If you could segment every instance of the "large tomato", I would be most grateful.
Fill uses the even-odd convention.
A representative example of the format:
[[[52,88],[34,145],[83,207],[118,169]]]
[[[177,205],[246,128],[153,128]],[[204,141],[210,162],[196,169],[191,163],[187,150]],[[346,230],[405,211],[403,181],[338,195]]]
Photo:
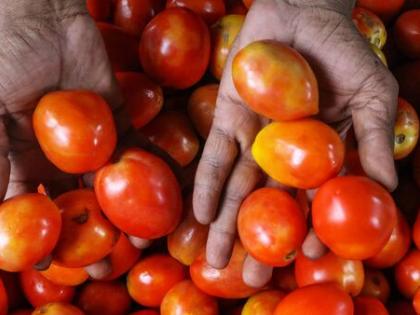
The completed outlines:
[[[85,315],[80,309],[70,304],[64,303],[49,303],[51,304],[44,305],[39,307],[35,309],[32,315]]]
[[[399,49],[407,56],[414,59],[420,59],[420,9],[408,11],[399,16],[394,26],[396,43]]]
[[[109,18],[111,11],[111,0],[86,0],[86,3],[89,14],[97,21],[105,21]]]
[[[395,267],[395,278],[397,287],[401,293],[406,297],[411,299],[420,287],[420,251],[416,249],[412,249]]]
[[[41,275],[53,283],[58,285],[67,286],[76,286],[81,284],[88,280],[89,276],[86,271],[82,268],[72,268],[64,267],[58,264],[53,260],[47,270],[41,271]]]
[[[389,315],[389,314],[382,302],[377,299],[370,297],[356,297],[354,301],[354,315]]]
[[[382,19],[387,22],[393,17],[398,14],[404,4],[405,0],[389,0],[385,1],[381,0],[357,0],[357,6],[365,8],[371,11],[377,15]]]
[[[355,8],[352,13],[352,19],[360,33],[372,44],[376,46],[377,48],[382,49],[385,45],[387,38],[387,34],[385,26],[381,20],[372,12],[368,10],[361,8]]]
[[[191,10],[200,15],[208,25],[212,25],[225,15],[226,10],[224,0],[167,0],[166,8],[177,7],[183,7]]]
[[[330,248],[336,255],[349,259],[366,259],[374,256],[383,248],[389,239],[397,222],[397,210],[394,201],[387,190],[375,182],[365,177],[349,176],[343,176],[330,180],[319,189],[315,196],[312,206],[312,218],[314,229],[320,240]]]
[[[157,15],[146,27],[143,33],[140,43],[140,57],[141,63],[146,73],[158,83],[164,86],[181,89],[187,88],[198,82],[204,74],[208,66],[210,53],[210,37],[208,27],[196,13],[183,8],[171,8],[165,10]]]
[[[286,294],[280,291],[274,290],[268,290],[254,295],[249,298],[243,308],[241,315],[272,315],[278,304],[285,296]]]
[[[115,125],[110,107],[101,96],[89,91],[60,91],[47,94],[40,100],[33,114],[33,125],[36,137],[44,153],[51,162],[63,171],[70,173],[83,173],[97,170],[106,163],[115,149],[117,138]]]
[[[94,185],[99,204],[110,221],[127,234],[146,239],[158,238],[168,234],[174,230],[180,220],[182,212],[182,199],[180,187],[175,176],[169,167],[164,161],[152,154],[142,150],[133,148],[124,152],[117,163],[106,166],[97,172]]]
[[[387,302],[390,295],[390,285],[386,277],[381,271],[373,269],[365,269],[365,279],[362,291],[360,296],[365,296],[372,297],[376,298],[385,303]]]

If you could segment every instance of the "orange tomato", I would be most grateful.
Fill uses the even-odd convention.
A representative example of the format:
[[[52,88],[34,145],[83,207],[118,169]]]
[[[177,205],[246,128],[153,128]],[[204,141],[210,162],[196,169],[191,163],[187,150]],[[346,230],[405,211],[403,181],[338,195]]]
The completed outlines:
[[[352,18],[354,23],[359,31],[369,42],[377,47],[377,48],[382,49],[385,45],[387,38],[387,32],[385,26],[379,17],[372,12],[363,8],[357,7],[352,11]]]
[[[402,295],[406,297],[412,299],[416,292],[420,287],[420,251],[416,249],[412,249],[395,267],[395,279],[397,287]]]
[[[62,266],[53,261],[47,269],[43,271],[41,271],[41,275],[53,283],[58,285],[69,286],[76,286],[81,284],[85,282],[89,277],[89,276],[83,268],[70,268]]]
[[[356,297],[354,300],[354,315],[389,315],[389,314],[382,302],[375,298],[369,297]]]
[[[379,299],[383,303],[387,302],[390,295],[390,286],[388,281],[384,274],[381,271],[372,269],[365,269],[365,278],[363,287],[360,295],[363,296],[373,297]]]
[[[166,8],[178,7],[190,9],[196,13],[201,16],[208,25],[212,25],[225,15],[226,11],[224,0],[167,0],[166,4]]]
[[[256,315],[254,314],[263,315],[272,315],[278,304],[285,296],[286,294],[280,291],[274,290],[270,290],[268,291],[264,291],[256,294],[250,297],[247,301],[243,308],[241,315]]]
[[[35,309],[32,315],[85,315],[85,313],[80,310],[80,309],[70,304],[64,303],[49,303],[51,304],[44,305]]]
[[[416,147],[418,141],[419,135],[419,124],[420,126],[419,118],[416,111],[410,103],[399,97],[397,112],[397,116],[394,128],[394,158],[398,160],[402,159],[408,156]]]

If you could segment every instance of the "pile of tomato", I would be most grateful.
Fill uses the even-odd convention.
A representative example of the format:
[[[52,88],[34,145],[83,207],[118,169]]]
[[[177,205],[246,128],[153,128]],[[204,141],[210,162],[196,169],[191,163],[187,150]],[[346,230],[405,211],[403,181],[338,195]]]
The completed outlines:
[[[355,26],[383,63],[392,70],[401,86],[394,132],[394,152],[400,183],[394,194],[367,177],[362,168],[352,131],[343,141],[334,129],[315,118],[319,110],[318,83],[309,63],[293,48],[275,41],[258,41],[245,46],[232,60],[232,77],[236,90],[251,109],[271,121],[258,134],[252,146],[252,154],[257,164],[274,180],[295,190],[293,194],[277,188],[258,188],[243,201],[238,214],[238,235],[229,264],[221,270],[208,265],[205,258],[205,245],[209,228],[196,222],[192,207],[192,179],[212,122],[220,79],[229,53],[253,0],[87,0],[88,9],[101,33],[129,115],[129,129],[116,124],[115,113],[102,97],[90,91],[57,91],[46,94],[39,102],[33,114],[33,129],[43,153],[61,171],[77,179],[77,188],[48,187],[39,182],[39,190],[10,198],[0,205],[0,315],[184,315],[303,315],[420,315],[420,148],[418,144],[420,103],[420,2],[416,0],[359,0],[352,14]],[[248,254],[275,269],[271,280],[262,290],[247,286],[242,278],[243,262]],[[327,252],[320,259],[304,257],[301,247],[309,229],[327,246]]]

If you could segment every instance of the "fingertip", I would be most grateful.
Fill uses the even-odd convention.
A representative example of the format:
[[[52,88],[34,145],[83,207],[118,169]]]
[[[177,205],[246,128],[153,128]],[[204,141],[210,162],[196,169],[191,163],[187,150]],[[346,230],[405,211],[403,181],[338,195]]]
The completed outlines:
[[[315,260],[320,258],[326,254],[328,250],[327,248],[321,241],[316,234],[313,229],[311,229],[305,239],[303,244],[302,245],[302,251],[303,253],[307,258]]]
[[[100,280],[103,279],[108,276],[112,272],[112,268],[111,264],[108,259],[104,259],[96,263],[90,265],[84,268],[86,272],[87,273],[88,273],[90,277],[96,280]]]
[[[214,268],[219,269],[223,269],[229,264],[230,258],[232,254],[234,242],[228,235],[224,236],[220,234],[216,234],[210,230],[208,239],[206,247],[206,259],[208,264]]]
[[[202,195],[199,188],[197,186],[194,190],[193,197],[193,209],[194,215],[196,219],[200,224],[207,225],[211,223],[214,219],[215,213],[215,211],[210,210],[208,204],[207,205],[202,201],[206,199]]]
[[[263,287],[271,280],[273,272],[273,267],[261,263],[253,258],[252,256],[248,255],[244,262],[243,269],[243,282],[250,287],[258,289]]]

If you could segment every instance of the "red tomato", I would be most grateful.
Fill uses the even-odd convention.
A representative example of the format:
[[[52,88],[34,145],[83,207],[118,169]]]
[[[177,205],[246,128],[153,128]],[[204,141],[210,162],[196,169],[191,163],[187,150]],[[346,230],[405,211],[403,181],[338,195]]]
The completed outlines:
[[[84,286],[79,295],[77,304],[86,314],[109,315],[126,315],[130,309],[131,303],[132,302],[124,284],[114,281],[93,281]]]
[[[54,258],[56,262],[64,266],[72,268],[77,268],[84,267],[97,262],[106,257],[111,251],[117,242],[120,236],[120,232],[107,220],[103,216],[97,200],[93,191],[89,189],[81,189],[64,193],[55,200],[56,205],[60,208],[63,222],[61,235],[54,252]]]
[[[241,315],[272,315],[274,312],[278,304],[286,295],[286,294],[280,291],[272,290],[268,290],[270,291],[265,291],[254,295],[249,298],[243,308]]]
[[[405,0],[389,0],[385,1],[381,0],[357,0],[357,6],[362,7],[371,11],[377,15],[386,22],[390,20],[393,17],[398,14],[401,9],[403,5]]]
[[[109,18],[111,11],[111,0],[86,0],[87,8],[89,12],[90,15],[97,21],[105,21]]]
[[[419,118],[415,110],[412,105],[403,99],[399,97],[397,112],[397,116],[394,128],[394,158],[397,160],[402,159],[408,156],[416,147],[418,141],[419,135],[419,124],[420,126]]]
[[[3,271],[0,271],[0,283],[1,281],[6,292],[5,296],[7,297],[7,303],[9,310],[10,311],[21,307],[27,303],[21,288],[19,281],[19,273],[11,273]],[[2,300],[2,294],[0,293],[0,301],[0,305],[6,301]],[[2,292],[2,290],[0,287],[0,292]],[[2,309],[0,306],[0,311]],[[1,311],[0,314],[3,315]],[[3,298],[4,299],[4,295]]]
[[[137,129],[142,127],[149,123],[159,113],[162,108],[164,99],[162,89],[145,75],[141,73],[129,72],[118,72],[116,76],[125,99],[125,106],[130,117],[132,125]]]
[[[407,56],[414,59],[420,59],[420,9],[408,11],[399,16],[396,22],[394,27],[396,43],[399,49]]]
[[[417,215],[415,223],[413,227],[413,239],[416,247],[420,250],[420,208],[419,211],[418,210]]]
[[[0,277],[0,315],[6,315],[8,312],[8,298],[6,290],[3,283],[2,279]]]
[[[139,261],[131,270],[127,278],[127,285],[130,296],[139,304],[150,307],[158,307],[161,303],[166,293],[176,284],[182,281],[186,278],[186,273],[183,265],[173,258],[167,255],[159,254],[155,254]]]
[[[51,253],[58,240],[61,228],[61,218],[59,210],[53,202],[46,196],[39,194],[24,194],[8,200],[2,203],[0,207],[0,233],[2,241],[0,243],[0,269],[11,272],[23,271],[43,259]]]
[[[210,51],[210,37],[208,28],[198,15],[188,10],[181,8],[169,8],[157,15],[146,27],[143,33],[140,44],[140,60],[146,73],[158,83],[164,86],[181,89],[187,88],[198,82],[204,74],[208,66]]]
[[[305,238],[307,229],[304,215],[296,201],[286,192],[273,188],[262,188],[255,191],[248,196],[241,205],[238,217],[238,230],[241,241],[245,249],[256,259],[266,264],[274,266],[284,266],[288,265],[293,261]]]
[[[389,315],[389,314],[382,302],[377,299],[370,297],[356,297],[354,300],[354,315]]]
[[[143,311],[139,311],[132,313],[128,314],[130,315],[160,315],[157,311],[151,310],[141,310]]]
[[[51,304],[44,305],[34,310],[35,311],[31,314],[34,315],[85,315],[81,310],[76,307],[66,303],[49,303]]]
[[[33,114],[33,125],[36,137],[44,153],[51,162],[64,172],[73,173],[83,173],[96,170],[106,163],[115,149],[117,139],[116,129],[111,110],[103,98],[93,92],[85,91],[59,91],[47,94],[40,100]]]
[[[85,282],[89,277],[86,271],[82,268],[70,268],[61,266],[54,261],[50,265],[47,270],[41,271],[41,275],[53,283],[57,285],[68,286],[76,286],[81,284]]]
[[[406,297],[411,299],[420,287],[420,251],[416,249],[412,249],[395,267],[395,278],[397,287],[401,293]]]
[[[397,79],[400,87],[400,95],[415,107],[418,112],[420,111],[420,91],[417,84],[420,80],[420,60],[415,62],[406,63],[396,68],[395,68],[393,72]]]
[[[385,45],[387,38],[387,34],[385,26],[378,16],[377,16],[372,12],[368,10],[361,8],[355,8],[352,13],[352,18],[354,23],[359,31],[369,42],[377,47],[377,48],[382,49]]]
[[[312,206],[312,220],[315,231],[320,240],[330,248],[336,255],[349,259],[365,259],[373,257],[383,248],[389,239],[397,222],[397,210],[394,201],[387,190],[375,182],[365,177],[343,176],[330,180],[319,189],[315,196]]]
[[[161,315],[195,314],[206,315],[219,315],[217,300],[199,290],[190,279],[176,284],[165,296],[161,305]]]
[[[290,265],[290,266],[279,268],[275,268],[273,272],[272,282],[275,287],[285,292],[289,292],[293,291],[298,288],[294,271],[294,265]]]
[[[390,286],[388,281],[384,274],[380,270],[366,269],[365,272],[365,279],[362,291],[360,295],[363,296],[373,297],[379,299],[383,304],[387,302],[390,295]]]
[[[349,295],[347,294],[337,286],[334,284],[326,283],[324,284],[317,284],[298,289],[286,296],[278,305],[273,315],[301,315],[305,314],[318,315],[353,315],[353,303]]]
[[[250,8],[252,4],[254,1],[255,0],[243,0],[243,2],[247,8]]]
[[[413,299],[413,306],[417,314],[420,314],[420,290],[417,290],[417,291]]]
[[[96,175],[94,185],[99,204],[110,221],[127,234],[146,239],[158,238],[168,234],[174,230],[180,220],[182,212],[182,198],[179,185],[175,176],[167,164],[162,160],[154,155],[142,150],[133,148],[123,153],[117,163],[102,168]]]
[[[329,126],[319,121],[310,119],[285,122],[275,122],[268,125],[260,131],[256,138],[252,147],[252,155],[259,166],[272,178],[285,185],[303,189],[310,189],[318,187],[329,179],[335,177],[342,168],[344,160],[344,145],[338,134]]]
[[[204,252],[198,257],[190,267],[190,271],[191,279],[198,288],[210,295],[217,297],[229,299],[238,299],[248,297],[257,292],[257,289],[249,287],[243,282],[242,275],[242,269],[243,263],[246,257],[247,253],[240,242],[236,240],[233,250],[232,256],[228,265],[223,269],[217,269],[207,264]]]
[[[74,287],[57,285],[53,283],[41,275],[41,273],[33,269],[28,269],[20,273],[20,283],[25,296],[32,306],[36,308],[49,303],[56,302],[71,302],[74,296],[75,292]]]
[[[246,15],[248,11],[247,7],[246,7],[242,1],[243,0],[227,0],[227,14],[231,14]]]
[[[11,313],[9,314],[11,315],[32,315],[32,310],[17,310],[19,311],[15,311]]]
[[[193,11],[202,17],[208,25],[212,25],[225,15],[226,12],[224,0],[167,0],[166,8],[176,7],[180,7],[187,8]]]
[[[412,305],[409,301],[404,300],[400,300],[392,303],[388,308],[390,315],[417,315]]]

